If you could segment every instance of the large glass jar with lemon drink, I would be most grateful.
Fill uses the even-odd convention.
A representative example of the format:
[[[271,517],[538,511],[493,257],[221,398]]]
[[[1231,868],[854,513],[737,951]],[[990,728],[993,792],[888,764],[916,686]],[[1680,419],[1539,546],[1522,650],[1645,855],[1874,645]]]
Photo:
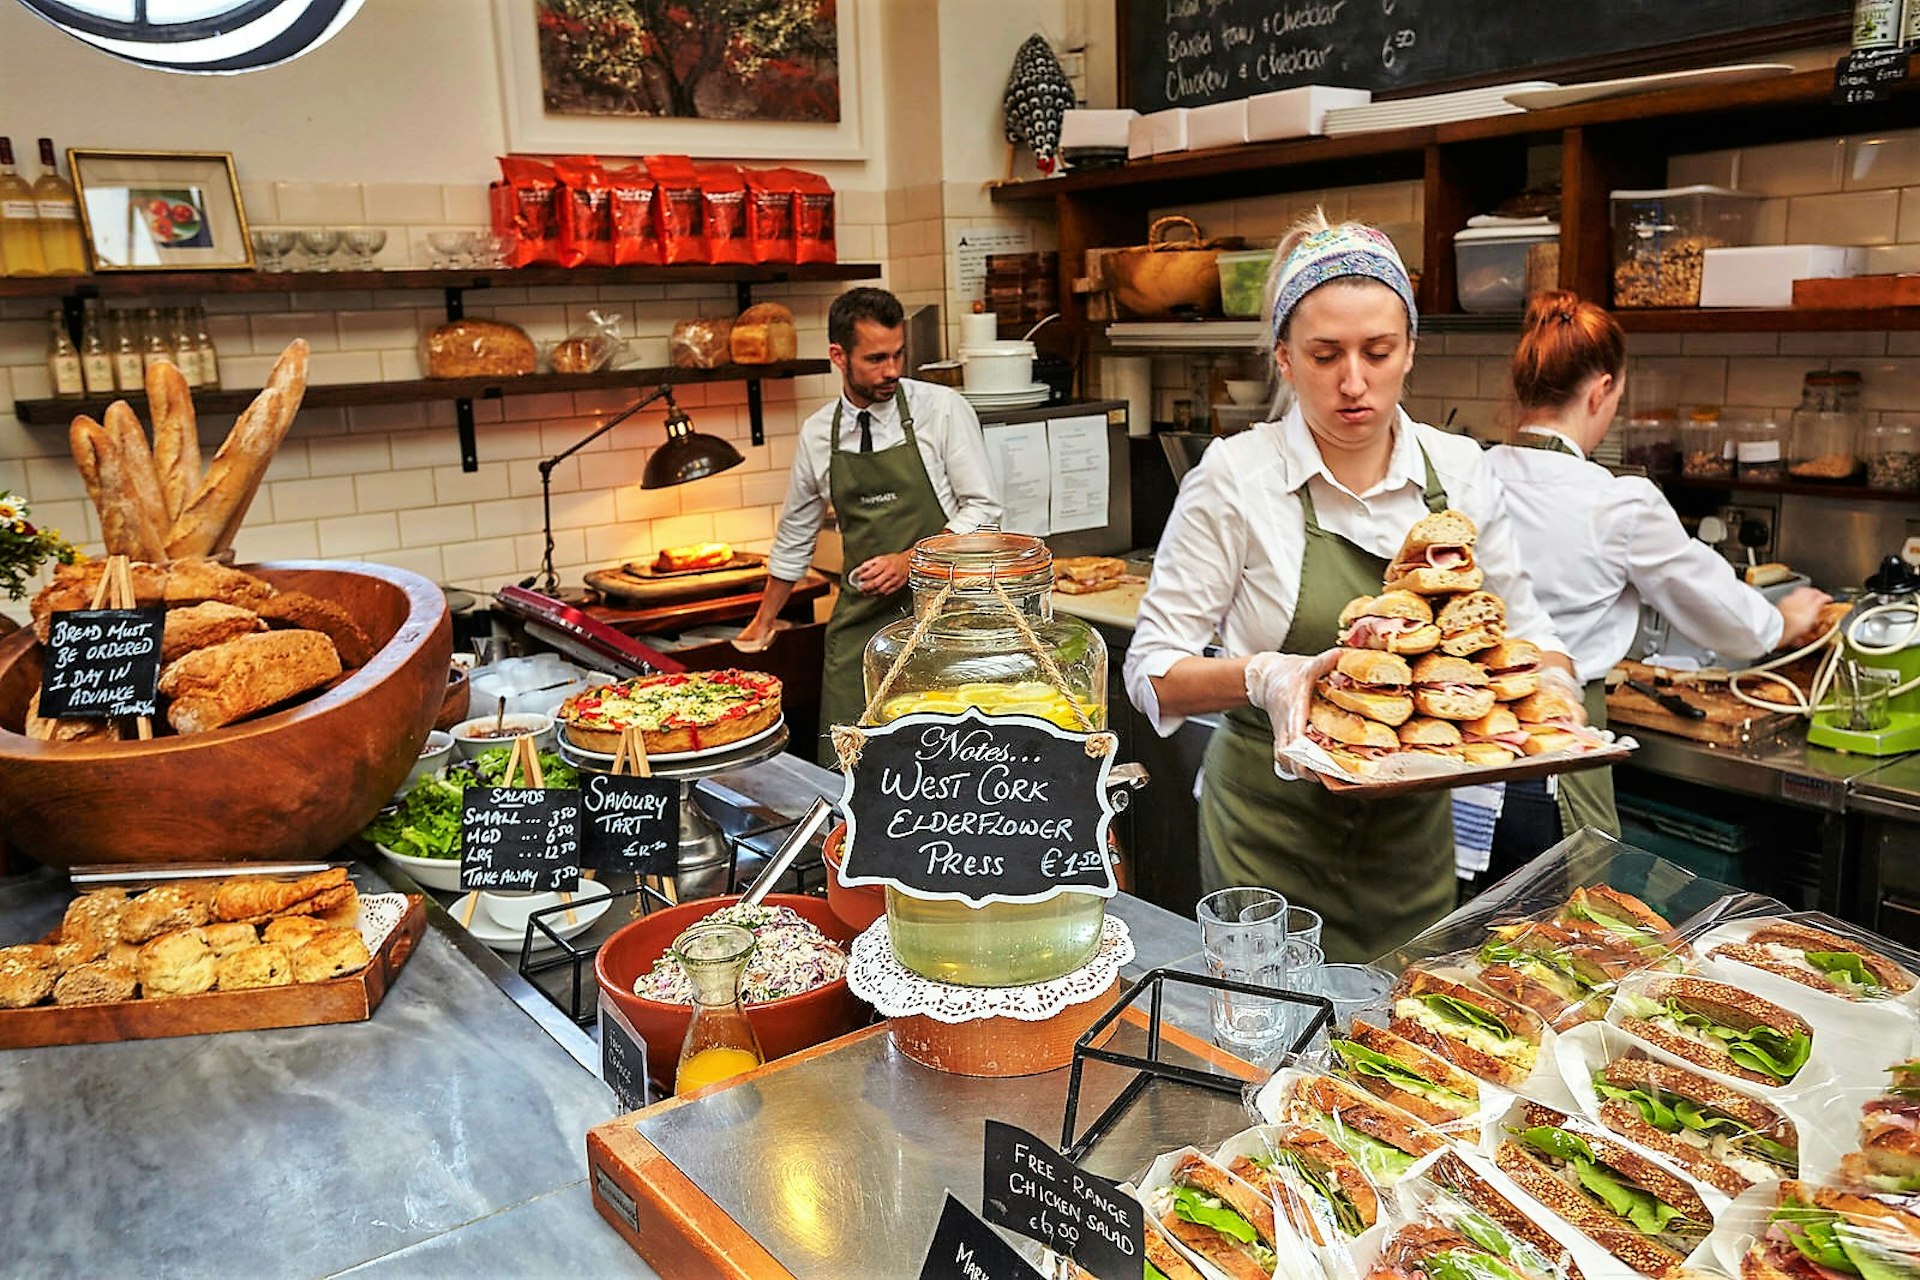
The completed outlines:
[[[882,725],[914,712],[960,713],[972,706],[989,715],[1028,714],[1080,732],[1106,728],[1107,653],[1104,642],[1088,622],[1052,613],[1052,555],[1041,539],[1025,535],[984,532],[937,535],[917,543],[909,564],[915,616],[892,623],[874,636],[864,655],[867,697],[887,684],[872,722]],[[919,899],[890,887],[886,891],[889,932],[896,955],[911,970],[938,981],[971,986],[1023,985],[1058,978],[1084,965],[1098,946],[1105,899],[1074,889],[1038,903],[992,903],[977,907],[960,901]]]

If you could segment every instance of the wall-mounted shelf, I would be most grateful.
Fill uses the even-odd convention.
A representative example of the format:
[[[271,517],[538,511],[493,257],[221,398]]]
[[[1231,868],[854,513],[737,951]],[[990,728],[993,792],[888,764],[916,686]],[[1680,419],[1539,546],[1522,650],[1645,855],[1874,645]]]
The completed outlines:
[[[708,265],[315,272],[226,271],[113,273],[0,279],[0,299],[43,297],[59,301],[77,343],[84,304],[91,299],[169,295],[264,294],[420,289],[441,291],[447,320],[463,318],[466,292],[493,288],[712,284],[733,286],[737,312],[750,307],[754,285],[875,279],[883,274],[878,263]],[[473,400],[525,394],[684,382],[743,382],[753,445],[765,443],[761,381],[830,371],[826,360],[809,360],[774,366],[728,366],[718,370],[626,369],[587,375],[530,375],[519,378],[432,379],[310,386],[302,403],[315,407],[453,400],[462,469],[477,470],[478,456]],[[26,423],[65,422],[77,413],[100,414],[110,400],[45,400],[17,401],[14,412]],[[220,391],[194,397],[199,413],[238,412],[250,402],[256,391]],[[123,397],[144,409],[144,396]]]
[[[1754,493],[1821,497],[1850,502],[1863,500],[1913,504],[1920,504],[1920,492],[1872,488],[1861,484],[1802,481],[1771,482],[1731,478],[1726,480],[1668,476],[1655,481],[1664,489],[1678,491],[1749,492]]]

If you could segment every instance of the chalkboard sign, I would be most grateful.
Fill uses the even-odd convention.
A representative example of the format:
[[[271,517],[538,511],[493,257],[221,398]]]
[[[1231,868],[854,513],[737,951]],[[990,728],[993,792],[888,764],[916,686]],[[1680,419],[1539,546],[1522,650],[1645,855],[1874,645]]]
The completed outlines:
[[[637,1034],[617,1008],[602,995],[599,1005],[599,1031],[601,1047],[601,1077],[614,1094],[620,1115],[646,1107],[652,1100],[647,1086],[648,1064],[644,1039]]]
[[[460,887],[464,889],[520,891],[573,891],[579,886],[581,793],[578,789],[552,788],[469,787],[463,796]]]
[[[50,718],[100,718],[155,715],[164,626],[164,608],[148,608],[63,611],[52,613],[40,688],[39,715]]]
[[[859,759],[847,773],[842,805],[849,818],[842,878],[848,884],[889,884],[915,897],[963,900],[972,904],[1043,901],[1071,888],[1109,897],[1117,891],[1107,854],[1107,834],[1114,814],[1105,785],[1115,743],[1110,734],[1094,735],[1100,750],[1089,754],[1089,735],[1070,732],[1039,718],[1019,715],[986,716],[972,707],[960,715],[918,714],[867,730]]]
[[[1045,1142],[1013,1125],[990,1119],[986,1122],[983,1199],[986,1221],[1040,1241],[1101,1280],[1134,1280],[1142,1274],[1144,1262],[1143,1204],[1110,1181],[1085,1172]]]
[[[1530,0],[1122,0],[1126,27],[1128,104],[1143,112],[1226,101],[1311,84],[1389,91],[1475,78],[1540,79],[1542,67],[1710,40],[1809,23],[1844,23],[1852,0],[1609,0],[1596,4]],[[1701,63],[1730,60],[1726,49],[1701,55]]]
[[[1855,50],[1842,57],[1835,67],[1835,87],[1830,99],[1837,104],[1850,105],[1883,102],[1891,97],[1893,89],[1907,78],[1909,73],[1909,51],[1902,47],[1870,50]]]
[[[920,1272],[920,1280],[1040,1280],[1041,1274],[949,1190],[930,1246]]]
[[[587,774],[580,792],[582,807],[583,866],[603,871],[625,871],[637,875],[665,875],[677,872],[680,784],[676,779],[604,774]]]

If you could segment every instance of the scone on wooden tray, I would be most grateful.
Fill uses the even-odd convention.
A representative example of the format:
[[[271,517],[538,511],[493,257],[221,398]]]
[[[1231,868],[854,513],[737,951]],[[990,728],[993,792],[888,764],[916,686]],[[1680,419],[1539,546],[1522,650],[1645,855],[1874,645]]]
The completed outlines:
[[[207,923],[211,918],[210,896],[204,886],[181,884],[167,884],[146,891],[125,904],[118,918],[119,937],[127,943],[144,943],[163,933]]]
[[[295,980],[304,983],[326,981],[364,968],[372,957],[357,930],[336,929],[316,936],[293,951],[292,958]]]
[[[195,927],[163,934],[144,945],[138,957],[137,975],[141,989],[149,997],[167,997],[199,994],[212,989],[217,978],[219,958],[210,946],[202,929]]]
[[[26,945],[0,949],[0,1009],[26,1008],[44,1000],[54,989],[59,973],[54,963],[53,948]]]
[[[135,999],[138,983],[135,968],[103,959],[78,966],[61,975],[51,992],[54,1002],[59,1005],[103,1004]]]
[[[267,942],[237,950],[219,959],[217,967],[217,988],[227,991],[290,985],[295,980],[291,954],[285,945]]]

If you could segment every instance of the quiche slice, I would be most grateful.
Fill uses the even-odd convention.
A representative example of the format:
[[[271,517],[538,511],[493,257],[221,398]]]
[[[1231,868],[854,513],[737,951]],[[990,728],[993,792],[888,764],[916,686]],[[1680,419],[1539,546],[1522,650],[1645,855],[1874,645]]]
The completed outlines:
[[[734,669],[634,677],[618,683],[590,688],[568,698],[556,712],[571,743],[584,750],[613,754],[617,752],[622,732],[629,727],[640,727],[648,754],[673,754],[709,750],[739,742],[772,726],[781,716],[781,682],[770,674]]]

